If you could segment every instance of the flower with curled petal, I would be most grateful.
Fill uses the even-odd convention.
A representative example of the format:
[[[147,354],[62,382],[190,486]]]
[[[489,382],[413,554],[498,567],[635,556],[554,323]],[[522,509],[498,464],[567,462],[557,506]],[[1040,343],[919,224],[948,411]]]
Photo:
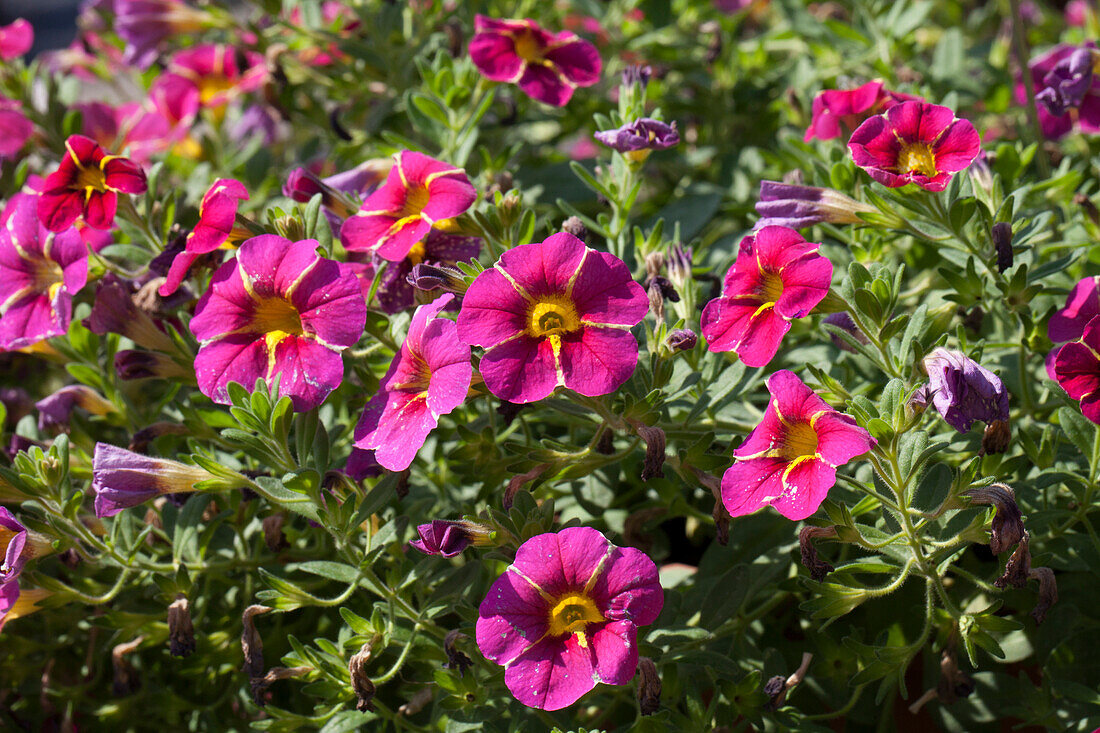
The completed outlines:
[[[125,157],[109,154],[95,141],[82,135],[72,135],[65,142],[67,154],[63,157],[57,170],[46,178],[38,203],[38,216],[47,229],[54,232],[65,231],[79,219],[94,229],[106,230],[113,226],[119,193],[142,194],[147,190],[146,176],[141,167]]]
[[[183,251],[176,255],[172,262],[165,281],[158,290],[160,297],[167,297],[178,289],[191,265],[200,255],[211,252],[221,247],[233,246],[253,235],[247,227],[237,225],[236,217],[241,200],[248,200],[249,195],[244,185],[235,179],[217,179],[203,197],[199,211],[199,222],[186,238]]]
[[[813,139],[829,140],[849,134],[871,115],[879,114],[902,102],[919,99],[911,95],[886,90],[882,81],[872,81],[852,89],[830,89],[819,92],[815,97],[812,104],[812,118],[811,123],[804,136],[804,141],[808,142]]]

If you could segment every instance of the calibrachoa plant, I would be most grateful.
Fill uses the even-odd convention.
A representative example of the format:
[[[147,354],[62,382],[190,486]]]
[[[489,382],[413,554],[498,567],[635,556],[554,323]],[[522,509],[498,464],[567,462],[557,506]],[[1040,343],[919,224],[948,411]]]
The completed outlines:
[[[1100,249],[1098,17],[1092,3],[785,3],[757,0],[500,3],[118,0],[83,4],[73,44],[56,50],[22,18],[0,31],[0,730],[557,731],[1100,730],[1100,670],[1092,663],[1100,605]]]

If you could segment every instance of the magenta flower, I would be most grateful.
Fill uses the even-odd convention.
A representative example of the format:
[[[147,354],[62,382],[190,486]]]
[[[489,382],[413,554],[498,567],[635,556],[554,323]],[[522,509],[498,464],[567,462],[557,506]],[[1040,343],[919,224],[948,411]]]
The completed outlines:
[[[31,23],[20,17],[10,24],[0,27],[0,61],[10,61],[27,53],[32,47],[34,40],[34,32]]]
[[[1082,68],[1082,59],[1094,53],[1094,43],[1081,47],[1063,44],[1031,60],[1029,67],[1037,102],[1038,117],[1042,133],[1048,139],[1056,140],[1068,134],[1073,128],[1076,120],[1082,131],[1092,134],[1100,133],[1100,85],[1092,84],[1091,66]],[[1018,75],[1014,93],[1017,102],[1024,105],[1028,104],[1026,88]],[[1052,105],[1042,104],[1045,97]],[[1063,90],[1071,94],[1058,93]]]
[[[65,142],[67,153],[61,160],[58,169],[46,178],[38,203],[38,216],[49,231],[59,232],[69,228],[81,217],[86,225],[96,229],[106,230],[113,226],[119,193],[140,194],[146,191],[147,183],[144,171],[132,161],[123,157],[109,154],[93,140],[82,135],[71,135]]]
[[[490,527],[469,521],[434,520],[430,523],[418,525],[417,530],[419,537],[408,544],[425,554],[446,557],[455,557],[471,545],[482,546],[492,544],[492,531]]]
[[[144,455],[104,443],[97,443],[93,455],[93,479],[91,487],[95,497],[94,504],[96,516],[100,518],[113,516],[130,507],[136,506],[160,495],[193,491],[196,483],[215,479],[214,475],[196,466]]]
[[[193,7],[183,0],[114,0],[114,29],[117,35],[127,43],[122,62],[142,70],[149,68],[156,58],[159,45],[166,39],[182,36],[193,36],[210,25],[212,20],[209,14]]]
[[[316,193],[322,193],[322,206],[335,236],[339,236],[343,222],[357,211],[362,197],[367,196],[386,180],[394,164],[393,158],[375,158],[366,161],[355,168],[337,173],[322,179],[309,169],[300,167],[292,170],[283,188],[283,194],[301,203],[307,203]]]
[[[650,304],[643,288],[633,281],[625,264],[615,256],[589,249],[577,237],[560,232],[539,243],[521,245],[505,252],[494,266],[478,275],[465,294],[458,320],[458,334],[465,342],[486,348],[479,367],[487,389],[499,398],[517,403],[533,402],[548,396],[560,385],[591,397],[612,392],[632,376],[637,364],[637,343],[628,329],[643,320]]]
[[[402,471],[410,465],[429,434],[437,425],[439,416],[449,413],[464,402],[472,379],[470,347],[460,340],[454,322],[436,315],[455,298],[450,294],[445,294],[431,303],[420,307],[415,312],[405,340],[380,384],[379,391],[368,404],[355,430],[355,448],[373,450],[378,463],[389,470]]]
[[[25,589],[21,591],[18,580],[14,580],[0,584],[0,631],[7,622],[33,613],[39,609],[38,602],[51,595],[50,591],[38,588]]]
[[[30,531],[18,521],[6,507],[0,507],[0,586],[15,581],[20,574],[27,560],[43,556],[52,552],[52,544],[49,538],[36,532]]]
[[[804,240],[795,230],[784,227],[768,226],[742,240],[737,259],[726,274],[723,295],[706,304],[701,319],[702,332],[712,352],[734,351],[747,366],[762,367],[773,358],[793,319],[805,318],[828,292],[833,270],[831,262],[818,253],[818,245]]]
[[[1084,416],[1094,423],[1100,424],[1100,315],[1089,320],[1083,331],[1081,338],[1064,345],[1058,350],[1054,360],[1054,374],[1060,385],[1071,398],[1079,401]]]
[[[638,665],[637,628],[655,622],[664,604],[656,564],[639,549],[615,547],[597,529],[575,527],[532,537],[519,547],[514,561],[494,583],[479,608],[475,640],[486,658],[505,667],[505,683],[516,699],[527,706],[547,710],[557,710],[573,704],[599,682],[615,685],[628,684]]]
[[[177,52],[172,58],[166,71],[159,76],[150,88],[150,96],[156,108],[171,122],[189,124],[201,109],[220,110],[231,100],[245,93],[259,89],[267,77],[267,70],[263,57],[255,52],[238,50],[225,45],[205,44]]]
[[[1051,379],[1057,380],[1054,371],[1054,361],[1062,343],[1080,339],[1088,322],[1094,317],[1100,314],[1100,277],[1093,276],[1080,280],[1069,293],[1065,307],[1053,314],[1048,323],[1048,338],[1056,345],[1046,358],[1046,368]]]
[[[320,404],[341,382],[343,374],[342,350],[358,342],[366,321],[366,307],[356,278],[345,265],[318,256],[316,240],[292,241],[273,235],[262,235],[243,242],[235,259],[222,265],[214,274],[209,288],[200,299],[189,327],[202,344],[194,362],[199,389],[214,401],[228,404],[227,384],[235,381],[251,389],[258,377],[270,382],[281,375],[280,394],[290,396],[296,411],[305,411]]]
[[[249,199],[249,195],[244,185],[233,179],[217,179],[205,194],[200,205],[198,223],[186,238],[183,252],[176,255],[168,272],[165,283],[157,290],[161,297],[167,297],[178,289],[193,262],[201,255],[211,252],[228,244],[239,243],[253,234],[245,227],[237,225],[236,217],[240,201]]]
[[[805,519],[816,511],[835,482],[836,468],[873,448],[877,442],[849,416],[835,411],[789,370],[779,370],[769,377],[767,384],[771,399],[761,422],[734,452],[734,463],[724,474],[721,485],[723,503],[731,516],[743,516],[769,504],[789,520]]]
[[[478,256],[482,243],[480,238],[446,233],[433,229],[424,239],[414,244],[404,259],[387,265],[376,293],[377,304],[385,313],[397,313],[415,305],[415,289],[408,279],[414,267],[423,263],[433,266],[448,265],[471,260]]]
[[[865,169],[872,178],[888,187],[898,187],[913,183],[929,191],[943,191],[953,174],[968,167],[980,151],[980,136],[969,121],[957,118],[949,108],[920,101],[908,101],[892,107],[883,114],[869,118],[854,132],[848,144],[849,149],[856,164]]]
[[[88,251],[78,231],[72,228],[58,233],[49,232],[38,220],[38,196],[20,193],[13,196],[5,210],[0,229],[0,350],[20,349],[48,338],[65,334],[68,330],[72,315],[72,297],[85,286],[88,273]]]
[[[19,153],[34,132],[34,124],[24,116],[20,109],[19,103],[0,96],[0,160],[12,157]]]
[[[344,222],[340,234],[341,241],[348,250],[374,253],[386,260],[403,261],[416,243],[422,240],[437,223],[460,215],[470,208],[476,198],[476,192],[464,171],[420,153],[406,150],[396,155],[385,184],[368,197],[359,211]]]
[[[804,141],[808,142],[813,139],[830,140],[852,132],[864,121],[871,116],[879,114],[904,101],[920,99],[911,95],[895,92],[885,89],[882,81],[872,81],[854,89],[838,90],[823,90],[816,95],[812,104],[812,118],[811,123],[804,136]]]
[[[513,83],[531,97],[547,104],[560,107],[568,103],[577,87],[591,86],[599,80],[602,65],[599,53],[594,45],[567,31],[554,34],[543,29],[532,20],[499,20],[477,14],[475,21],[475,34],[469,45],[470,57],[483,76],[491,81]]]

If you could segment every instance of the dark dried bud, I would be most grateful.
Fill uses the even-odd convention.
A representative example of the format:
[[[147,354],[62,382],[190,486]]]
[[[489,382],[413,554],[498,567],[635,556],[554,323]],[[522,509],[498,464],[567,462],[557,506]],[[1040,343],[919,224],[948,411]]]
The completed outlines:
[[[174,360],[161,353],[142,350],[120,350],[115,355],[114,363],[116,371],[121,379],[126,380],[153,378],[163,378],[188,377],[190,373]]]
[[[1042,624],[1050,608],[1058,599],[1057,585],[1053,569],[1046,567],[1039,567],[1031,570],[1028,576],[1039,581],[1039,598],[1030,615],[1035,619],[1037,625]]]
[[[571,216],[565,220],[562,226],[563,231],[579,239],[583,242],[587,243],[589,233],[587,228],[579,217]]]
[[[1012,229],[1011,224],[1004,222],[999,222],[993,225],[991,232],[991,236],[997,259],[997,264],[998,270],[1002,273],[1013,266]]]
[[[664,254],[659,251],[655,251],[648,254],[645,259],[645,264],[647,276],[647,283],[662,275],[664,271],[666,262]]]
[[[524,484],[537,478],[550,467],[549,464],[539,464],[525,473],[514,476],[509,482],[505,490],[503,501],[503,506],[505,510],[509,510],[512,506],[515,496]]]
[[[664,478],[662,467],[666,457],[666,437],[664,431],[657,427],[646,425],[633,419],[629,422],[646,444],[646,453],[640,478],[645,481],[655,477]]]
[[[640,676],[637,691],[641,715],[646,716],[654,714],[660,706],[660,698],[662,687],[656,666],[652,659],[647,657],[640,657],[638,667]]]
[[[836,538],[838,534],[835,527],[820,528],[822,527],[805,526],[799,533],[799,539],[801,558],[801,562],[809,571],[812,579],[819,582],[823,580],[826,575],[836,569],[829,563],[819,558],[813,539]]]
[[[274,667],[261,677],[256,677],[249,680],[254,703],[260,707],[264,707],[266,703],[264,695],[271,684],[279,680],[302,676],[314,670],[312,667],[303,666],[291,668]]]
[[[1007,562],[1004,574],[994,582],[994,586],[1001,588],[1006,588],[1010,585],[1017,588],[1021,588],[1025,586],[1031,571],[1031,557],[1029,549],[1030,535],[1025,531],[1015,550]]]
[[[770,678],[764,685],[763,692],[769,699],[766,707],[772,712],[776,711],[785,701],[787,689],[786,684],[786,677],[783,675],[777,675]]]
[[[1020,510],[1016,502],[1012,488],[1004,484],[998,484],[968,490],[962,493],[970,498],[972,504],[993,505],[996,511],[991,524],[990,550],[995,554],[999,554],[1017,544],[1026,535]]]
[[[998,454],[1006,452],[1010,442],[1011,436],[1011,430],[1008,420],[995,420],[986,426],[983,436],[981,446],[981,454]]]
[[[975,305],[971,310],[959,309],[959,315],[961,316],[963,326],[970,332],[976,335],[980,334],[984,322],[985,312],[979,305]]]
[[[285,522],[284,514],[279,513],[263,518],[262,525],[266,547],[272,552],[278,552],[289,546],[282,528]]]
[[[112,691],[115,696],[120,697],[131,695],[141,687],[141,682],[133,666],[126,657],[137,649],[145,638],[140,636],[129,642],[117,645],[112,650],[112,664],[113,672]]]
[[[427,292],[440,290],[458,295],[462,295],[466,292],[468,285],[462,272],[457,268],[447,265],[430,265],[422,263],[417,263],[406,277],[406,281],[416,289]]]
[[[350,658],[348,666],[352,688],[357,698],[356,707],[360,712],[367,712],[373,710],[372,701],[377,689],[366,673],[366,666],[371,657],[373,645],[369,642],[364,644],[358,652]]]
[[[263,677],[264,669],[263,644],[262,639],[255,626],[254,616],[271,612],[272,608],[260,605],[252,605],[247,608],[242,615],[242,631],[241,642],[244,659],[244,671],[249,678]]]
[[[456,18],[452,18],[444,24],[443,28],[448,40],[448,49],[451,56],[456,59],[463,56],[465,48],[465,41],[462,22]]]
[[[612,430],[606,428],[600,435],[594,447],[595,451],[603,455],[611,455],[615,452],[613,443],[614,439],[614,434]]]
[[[185,657],[195,652],[196,646],[193,626],[187,597],[180,593],[168,608],[167,620],[169,631],[170,654],[179,657]]]
[[[405,469],[398,474],[397,481],[395,487],[395,493],[398,499],[403,499],[409,494],[409,480],[411,473],[411,469]]]
[[[1100,226],[1100,211],[1088,196],[1079,193],[1074,195],[1074,203],[1081,207],[1084,211],[1086,215],[1093,224]]]
[[[728,545],[729,539],[729,526],[731,518],[721,499],[717,497],[712,514],[716,527],[716,539],[720,546],[724,546]]]
[[[509,425],[526,405],[521,403],[513,403],[506,400],[501,400],[501,404],[497,408],[497,413],[503,418],[505,426]]]
[[[469,638],[457,630],[451,630],[444,639],[444,650],[447,656],[448,660],[444,665],[445,668],[455,670],[461,675],[474,664],[472,660],[463,652],[457,649],[457,641],[461,638]]]
[[[129,450],[140,453],[146,453],[150,442],[163,435],[187,435],[191,433],[186,426],[168,422],[157,422],[135,433],[129,444]]]
[[[695,348],[698,341],[698,335],[689,329],[675,329],[666,337],[666,342],[673,353],[684,351],[689,351]]]

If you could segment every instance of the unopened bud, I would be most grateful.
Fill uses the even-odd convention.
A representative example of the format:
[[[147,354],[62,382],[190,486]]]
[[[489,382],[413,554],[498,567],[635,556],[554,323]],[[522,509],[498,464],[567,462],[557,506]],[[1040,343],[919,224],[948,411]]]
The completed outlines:
[[[981,446],[981,454],[998,454],[1006,452],[1010,442],[1011,434],[1009,423],[1007,420],[994,420],[986,426],[983,436]]]
[[[648,254],[645,259],[645,264],[647,276],[647,280],[652,280],[662,275],[665,268],[665,257],[663,253],[659,251],[655,251]]]
[[[991,232],[991,237],[996,255],[998,271],[1003,272],[1013,266],[1012,228],[1010,223],[1004,222],[999,222],[993,225]]]
[[[447,656],[448,660],[444,665],[445,668],[455,670],[461,675],[474,664],[468,655],[457,649],[457,641],[468,637],[457,630],[451,630],[444,639],[444,650]]]
[[[169,631],[170,654],[179,657],[185,657],[195,652],[196,646],[193,626],[187,597],[180,593],[168,608],[167,620]]]
[[[675,329],[670,333],[666,339],[667,344],[673,353],[684,351],[689,351],[695,348],[698,341],[698,335],[690,329]]]
[[[990,484],[990,486],[970,489],[962,493],[970,498],[972,504],[993,505],[996,510],[991,526],[990,549],[994,554],[999,554],[1018,543],[1025,535],[1021,512],[1016,502],[1012,488],[1005,484]]]
[[[639,657],[639,667],[640,678],[637,691],[641,715],[646,716],[654,714],[659,709],[662,687],[656,666],[652,659],[647,657]]]
[[[285,522],[284,514],[278,513],[264,518],[262,522],[262,526],[266,546],[272,552],[277,552],[289,546],[282,528]]]
[[[468,285],[462,272],[457,268],[446,265],[430,265],[422,263],[415,264],[410,272],[406,277],[407,282],[418,290],[429,292],[437,290],[461,295],[466,292]]]
[[[1074,203],[1080,206],[1084,211],[1089,220],[1095,225],[1100,226],[1100,211],[1088,196],[1079,193],[1074,195]]]
[[[819,558],[813,539],[837,538],[838,533],[835,527],[820,528],[822,527],[805,526],[800,532],[799,537],[800,551],[802,564],[809,570],[812,579],[819,582],[823,580],[826,575],[836,569],[829,563]]]
[[[841,329],[852,336],[856,341],[862,344],[870,343],[867,336],[859,329],[847,311],[839,311],[830,314],[823,319],[822,323]],[[856,353],[856,349],[852,347],[849,343],[830,331],[829,336],[832,341],[839,349],[852,353]]]
[[[376,693],[376,689],[366,672],[366,666],[372,655],[372,644],[369,642],[364,644],[358,652],[350,658],[348,666],[352,688],[357,698],[356,707],[360,712],[367,712],[373,710],[372,701]]]
[[[562,229],[564,232],[576,237],[583,242],[587,243],[589,233],[587,228],[579,217],[572,216],[563,221]]]

